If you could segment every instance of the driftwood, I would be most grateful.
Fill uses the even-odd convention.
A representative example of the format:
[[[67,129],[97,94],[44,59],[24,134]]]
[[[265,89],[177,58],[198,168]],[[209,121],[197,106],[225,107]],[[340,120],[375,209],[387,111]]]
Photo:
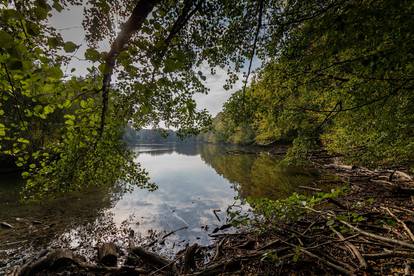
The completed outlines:
[[[125,274],[130,275],[142,274],[157,275],[176,274],[195,275],[287,275],[293,272],[302,275],[334,275],[339,274],[349,275],[366,273],[376,275],[404,274],[409,275],[412,271],[412,264],[410,260],[414,258],[414,242],[405,238],[403,231],[396,231],[404,229],[412,240],[411,227],[413,220],[407,218],[414,213],[411,202],[405,200],[408,194],[398,194],[387,184],[389,173],[385,171],[371,171],[367,169],[335,165],[327,167],[344,181],[352,184],[350,192],[336,199],[327,198],[318,204],[303,207],[304,213],[297,219],[282,220],[278,223],[264,222],[260,224],[261,232],[240,229],[237,233],[218,233],[209,235],[217,240],[213,246],[200,247],[195,245],[187,247],[170,260],[151,252],[141,247],[132,247],[130,257],[135,260],[119,267],[111,267],[79,261],[75,259],[67,261],[68,272],[79,271],[83,274],[91,273],[113,275]],[[42,267],[47,270],[49,266],[64,267],[50,258],[49,254],[42,254],[26,266],[26,271],[42,271]],[[395,174],[392,183],[397,187],[409,188],[407,181],[403,181],[399,174]],[[399,224],[391,225],[378,223],[392,216]],[[215,233],[230,226],[226,224],[216,228]],[[380,211],[382,206],[386,212]],[[266,223],[271,223],[268,228]],[[169,233],[162,238],[168,237]],[[354,230],[349,232],[344,230]]]
[[[195,254],[198,248],[199,247],[197,243],[195,243],[187,248],[185,252],[184,259],[183,268],[182,270],[184,274],[186,274],[191,270],[195,268]]]
[[[98,262],[106,266],[116,266],[118,257],[117,250],[115,244],[111,243],[103,243],[98,249]]]
[[[396,175],[398,177],[408,181],[413,181],[413,177],[412,177],[408,174],[404,172],[396,170],[388,170],[386,171],[391,173],[391,174],[389,178],[391,182],[393,176]]]
[[[147,262],[154,266],[160,268],[160,267],[169,266],[167,265],[171,262],[169,260],[154,253],[150,252],[146,250],[141,247],[135,247],[131,249],[131,251],[132,253],[138,256],[145,262]]]
[[[55,270],[53,269],[63,268],[72,265],[77,265],[78,261],[72,251],[68,249],[60,249],[50,252],[45,251],[45,252],[40,254],[37,258],[28,263],[22,267],[17,275],[26,276],[33,275],[40,272],[45,269],[50,269]]]

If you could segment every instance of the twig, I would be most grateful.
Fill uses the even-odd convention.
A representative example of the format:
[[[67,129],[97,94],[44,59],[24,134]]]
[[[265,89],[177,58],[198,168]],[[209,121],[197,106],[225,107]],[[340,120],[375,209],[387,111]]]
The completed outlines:
[[[176,233],[177,232],[181,230],[188,229],[188,226],[183,226],[185,227],[182,227],[173,231],[170,232],[164,235],[161,239],[162,240],[163,240],[169,236]]]
[[[406,208],[395,206],[394,206],[390,208],[397,210],[401,212],[406,212],[412,214],[410,215],[414,215],[414,211],[410,210]]]
[[[221,252],[221,248],[224,243],[226,239],[226,237],[224,237],[217,245],[215,254],[213,260],[214,261],[220,256]]]
[[[300,251],[309,256],[319,260],[321,262],[342,273],[346,275],[354,275],[354,273],[342,267],[324,259],[306,250],[307,249],[300,248]]]
[[[368,268],[367,267],[367,264],[365,260],[362,256],[358,249],[353,244],[348,241],[345,241],[345,239],[343,235],[339,232],[334,229],[334,227],[330,226],[330,228],[341,240],[345,242],[346,247],[350,249],[351,253],[352,253],[356,256],[360,263],[360,266],[364,269]]]
[[[317,188],[306,186],[298,186],[299,188],[304,189],[310,190],[313,191],[321,192],[323,190],[319,188]]]
[[[367,254],[363,254],[364,257],[367,258],[374,258],[372,259],[379,258],[400,257],[414,257],[414,252],[405,251],[389,250],[385,249],[384,252]]]
[[[217,214],[218,211],[219,213],[220,209],[213,209],[213,212],[216,217],[220,223],[221,221],[218,215]]]
[[[350,224],[349,223],[342,220],[339,220],[339,222],[360,233],[368,237],[378,240],[395,244],[409,248],[414,249],[414,244],[409,243],[402,241],[384,237],[382,236],[367,232]]]
[[[153,275],[154,275],[159,272],[163,270],[168,267],[169,267],[175,263],[180,257],[181,259],[182,254],[179,254],[178,256],[169,263],[162,267],[161,267],[158,269],[154,271],[149,274],[150,276]]]
[[[403,226],[403,227],[412,241],[414,242],[414,235],[408,227],[404,222],[405,221],[400,220],[396,215],[392,213],[388,207],[382,207],[382,209],[386,210],[391,217],[392,217]]]

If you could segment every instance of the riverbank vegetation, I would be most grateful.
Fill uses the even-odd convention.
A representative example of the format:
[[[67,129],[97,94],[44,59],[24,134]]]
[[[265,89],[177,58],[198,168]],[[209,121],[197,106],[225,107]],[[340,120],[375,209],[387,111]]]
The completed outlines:
[[[382,1],[357,4],[351,1],[339,9],[329,9],[320,15],[292,27],[289,37],[284,40],[280,55],[267,63],[248,87],[234,94],[226,103],[222,112],[213,121],[214,130],[206,140],[242,144],[267,144],[279,141],[291,142],[293,146],[289,151],[288,158],[300,160],[309,157],[311,150],[321,146],[327,149],[333,154],[340,154],[348,162],[373,167],[391,167],[403,164],[412,166],[414,140],[413,125],[414,121],[412,105],[414,107],[413,88],[413,39],[406,39],[413,36],[413,26],[408,13],[413,6],[404,1]]]

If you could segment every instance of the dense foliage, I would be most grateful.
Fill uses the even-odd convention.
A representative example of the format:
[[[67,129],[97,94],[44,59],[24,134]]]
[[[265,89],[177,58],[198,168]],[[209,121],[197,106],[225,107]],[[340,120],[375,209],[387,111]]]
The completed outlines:
[[[136,1],[54,0],[2,0],[0,4],[0,87],[1,91],[0,120],[1,159],[13,158],[27,180],[27,196],[34,197],[52,192],[67,191],[90,185],[102,185],[120,179],[145,185],[147,178],[133,162],[133,156],[121,143],[122,133],[128,123],[137,128],[163,125],[178,129],[181,134],[195,134],[211,122],[206,110],[197,110],[193,94],[209,92],[205,86],[206,72],[215,73],[217,67],[226,68],[229,74],[226,88],[231,88],[243,68],[247,73],[244,80],[247,84],[254,57],[264,62],[264,68],[250,86],[232,97],[214,125],[218,130],[212,140],[235,142],[269,142],[281,139],[293,140],[293,156],[306,156],[308,149],[321,142],[332,151],[343,153],[351,159],[370,164],[395,164],[412,160],[413,148],[413,41],[412,1],[383,0],[379,1],[337,0],[324,1],[246,0],[240,1],[218,0],[201,1],[143,0]],[[88,75],[76,78],[75,71],[68,72],[67,64],[81,46],[66,40],[49,23],[49,17],[75,5],[83,5],[85,18],[83,22],[88,48],[84,55],[89,64]],[[111,43],[110,49],[102,50],[99,45]]]
[[[219,141],[246,143],[255,142],[261,144],[283,140],[294,142],[287,158],[306,157],[310,154],[309,150],[321,144],[331,151],[345,156],[348,161],[371,166],[389,166],[412,163],[414,156],[414,54],[414,24],[412,17],[414,6],[411,1],[345,1],[336,7],[325,11],[291,28],[286,35],[278,56],[269,60],[246,91],[239,91],[224,105],[224,110],[215,120],[215,139]],[[244,103],[247,108],[239,109]]]

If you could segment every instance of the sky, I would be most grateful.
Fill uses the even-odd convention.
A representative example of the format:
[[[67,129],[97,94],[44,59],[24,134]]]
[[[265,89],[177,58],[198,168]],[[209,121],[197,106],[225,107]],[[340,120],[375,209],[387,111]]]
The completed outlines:
[[[85,33],[82,27],[83,15],[83,6],[74,6],[69,9],[61,12],[54,11],[53,15],[49,20],[49,24],[58,30],[62,34],[64,41],[71,41],[78,45],[81,45],[75,53],[74,57],[68,67],[64,68],[64,73],[69,74],[72,68],[76,68],[76,71],[72,74],[81,75],[87,75],[87,67],[91,65],[89,62],[82,60],[78,60],[84,58],[84,53],[87,47],[86,46]],[[216,75],[211,75],[209,68],[200,68],[206,77],[205,85],[211,90],[207,95],[203,94],[197,94],[193,97],[197,103],[198,109],[207,109],[213,117],[219,112],[220,112],[223,104],[234,92],[242,88],[242,81],[241,74],[239,80],[230,91],[223,88],[227,77],[226,71],[220,68],[216,68]],[[103,51],[109,51],[110,44],[104,43],[100,46]],[[257,62],[253,62],[253,68],[256,67]]]

